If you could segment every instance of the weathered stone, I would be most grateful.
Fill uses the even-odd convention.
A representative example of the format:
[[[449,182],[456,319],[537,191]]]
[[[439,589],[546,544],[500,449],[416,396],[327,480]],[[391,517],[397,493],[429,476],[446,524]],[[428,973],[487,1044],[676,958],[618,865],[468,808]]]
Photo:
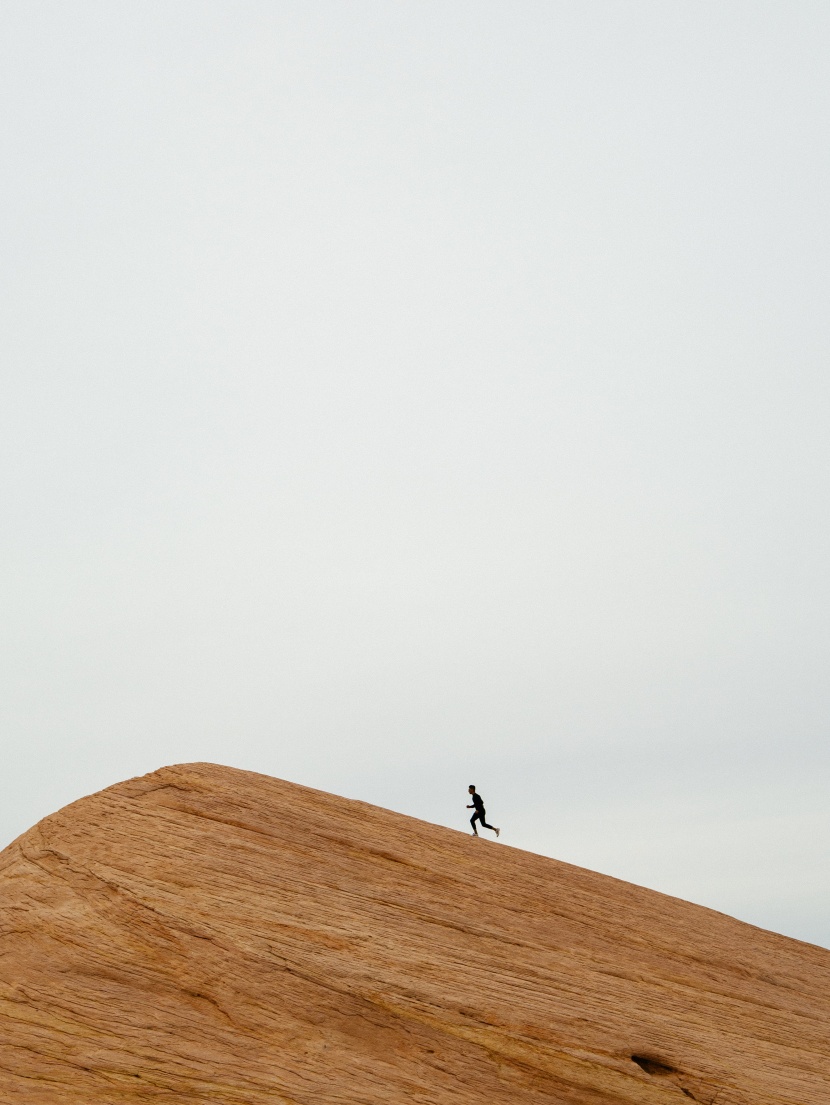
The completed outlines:
[[[826,1105],[830,1100],[830,952],[751,927],[721,914],[569,865],[278,780],[206,764],[174,766],[85,798],[39,824],[0,854],[0,1101],[17,1105],[115,1105],[153,1101],[215,1105],[368,1105],[416,1103],[442,1105],[681,1105]]]

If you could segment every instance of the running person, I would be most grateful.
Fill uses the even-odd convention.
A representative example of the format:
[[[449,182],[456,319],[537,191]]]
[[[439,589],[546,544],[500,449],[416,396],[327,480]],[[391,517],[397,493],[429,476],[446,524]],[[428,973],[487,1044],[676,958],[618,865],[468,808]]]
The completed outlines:
[[[487,824],[485,817],[485,809],[483,800],[477,792],[474,785],[469,785],[468,791],[472,798],[472,804],[467,806],[468,809],[473,808],[475,811],[470,820],[472,828],[473,835],[478,836],[476,825],[476,820],[480,821],[481,826],[495,832],[497,839],[500,833],[500,829]]]

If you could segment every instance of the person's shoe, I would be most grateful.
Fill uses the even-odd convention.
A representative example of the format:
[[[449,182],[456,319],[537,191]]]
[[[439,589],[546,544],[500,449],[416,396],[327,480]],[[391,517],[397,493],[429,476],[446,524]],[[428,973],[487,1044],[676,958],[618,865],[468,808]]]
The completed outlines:
[[[473,837],[478,837],[478,833],[474,831],[473,831],[471,835],[475,836]]]
[[[499,837],[500,833],[500,828],[495,828],[495,834],[497,838]]]

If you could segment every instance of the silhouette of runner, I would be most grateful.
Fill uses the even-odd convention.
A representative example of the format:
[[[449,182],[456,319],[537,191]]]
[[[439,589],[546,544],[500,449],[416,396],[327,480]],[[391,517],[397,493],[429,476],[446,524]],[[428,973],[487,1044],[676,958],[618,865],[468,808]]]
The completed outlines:
[[[477,819],[483,827],[495,832],[497,839],[500,833],[500,829],[487,824],[485,817],[485,809],[483,800],[477,792],[474,785],[469,785],[468,790],[472,798],[472,805],[468,805],[467,808],[474,808],[475,811],[470,820],[472,828],[473,835],[479,836],[475,823]]]

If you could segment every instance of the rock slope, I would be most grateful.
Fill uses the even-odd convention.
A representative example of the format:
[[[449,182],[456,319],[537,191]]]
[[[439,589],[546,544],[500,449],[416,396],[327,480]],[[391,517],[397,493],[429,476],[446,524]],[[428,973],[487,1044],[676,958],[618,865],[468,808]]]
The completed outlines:
[[[0,1101],[24,1105],[123,1105],[142,1102],[267,1105],[483,1105],[826,1105],[830,1100],[830,952],[748,926],[724,915],[572,866],[279,780],[207,764],[169,767],[83,799],[42,822],[0,854]]]

